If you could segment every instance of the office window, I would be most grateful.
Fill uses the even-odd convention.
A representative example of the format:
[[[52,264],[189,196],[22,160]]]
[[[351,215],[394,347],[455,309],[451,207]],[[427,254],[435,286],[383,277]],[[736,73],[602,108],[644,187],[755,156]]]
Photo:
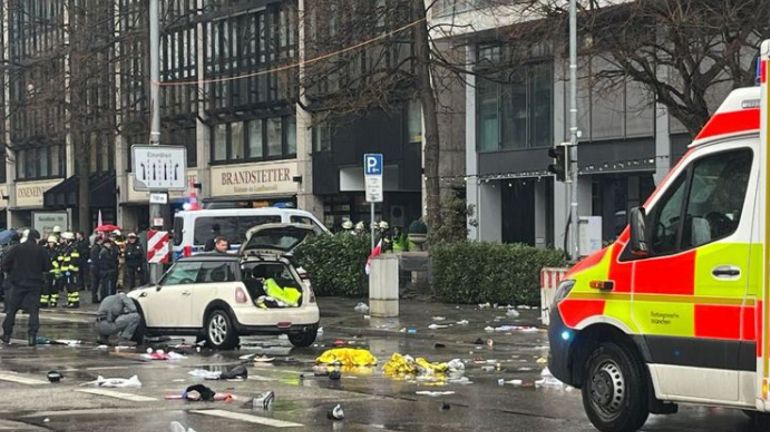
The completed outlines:
[[[248,158],[262,158],[264,153],[263,150],[263,121],[259,119],[248,121],[247,124],[248,150]]]
[[[231,135],[230,139],[231,147],[231,151],[228,159],[236,160],[245,158],[244,149],[244,143],[243,122],[236,122],[231,124]]]
[[[212,144],[214,151],[214,161],[223,161],[227,159],[227,124],[219,124],[214,127],[214,138]]]
[[[285,135],[286,148],[285,155],[294,155],[297,153],[296,138],[296,122],[295,117],[292,116],[284,117],[285,121],[285,129],[286,137]]]
[[[479,151],[486,151],[497,150],[499,146],[498,97],[498,87],[496,83],[479,77],[477,83],[477,136],[478,142],[477,144]]]
[[[267,157],[281,156],[283,147],[282,141],[283,139],[282,130],[282,118],[278,117],[267,119]]]

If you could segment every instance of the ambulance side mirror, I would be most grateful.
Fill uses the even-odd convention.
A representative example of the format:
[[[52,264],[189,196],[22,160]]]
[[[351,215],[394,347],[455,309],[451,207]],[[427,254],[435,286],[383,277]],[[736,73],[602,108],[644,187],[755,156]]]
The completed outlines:
[[[630,251],[633,256],[638,257],[646,257],[650,255],[649,247],[646,236],[646,225],[645,221],[646,217],[646,213],[644,207],[635,207],[631,209],[629,216],[630,234]]]

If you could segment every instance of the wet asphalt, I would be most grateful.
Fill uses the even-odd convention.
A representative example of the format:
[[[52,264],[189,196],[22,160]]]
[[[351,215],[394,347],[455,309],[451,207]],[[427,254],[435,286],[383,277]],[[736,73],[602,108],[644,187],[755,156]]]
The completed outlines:
[[[194,340],[173,339],[136,348],[97,347],[91,323],[93,307],[89,305],[76,312],[60,310],[43,312],[40,335],[52,339],[78,339],[82,342],[74,346],[46,345],[30,348],[24,344],[26,316],[19,317],[13,345],[0,347],[0,431],[102,431],[129,432],[170,431],[170,423],[175,421],[198,432],[294,430],[304,431],[594,431],[583,412],[579,389],[537,387],[547,350],[546,332],[536,328],[538,311],[521,309],[518,317],[507,316],[505,309],[447,305],[410,300],[401,301],[401,319],[372,319],[354,311],[355,300],[322,297],[320,304],[324,331],[312,348],[294,349],[287,340],[276,337],[243,338],[240,350],[218,352],[204,349],[199,352],[190,345]],[[678,415],[650,417],[643,431],[751,431],[748,420],[737,410],[682,406]],[[394,352],[440,361],[463,359],[468,383],[389,378],[382,373],[382,366]],[[377,367],[343,371],[339,382],[313,373],[314,358],[335,345],[369,349],[379,360]],[[227,370],[243,362],[238,358],[249,353],[274,359],[264,363],[248,362],[249,379],[238,381],[203,381],[188,374],[193,369]],[[219,393],[233,394],[233,401],[195,402],[165,399],[180,394],[187,386],[201,382]],[[112,394],[84,384],[98,378],[128,378],[136,374],[142,384],[141,388],[112,389]],[[186,359],[153,362],[140,356],[148,348],[171,350],[178,344]],[[254,409],[252,399],[263,391],[274,391],[276,401],[270,410]],[[326,412],[339,403],[346,414],[343,421],[328,420]],[[49,370],[58,370],[65,376],[61,383],[47,383],[46,375]],[[485,331],[486,327],[498,327],[506,325],[520,326],[505,332]],[[453,392],[438,396],[418,395],[417,391]],[[428,329],[431,323],[447,328]]]

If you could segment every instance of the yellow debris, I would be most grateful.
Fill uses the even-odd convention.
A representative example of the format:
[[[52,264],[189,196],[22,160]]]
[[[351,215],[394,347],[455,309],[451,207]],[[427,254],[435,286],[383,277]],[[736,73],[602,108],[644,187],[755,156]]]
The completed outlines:
[[[429,377],[433,377],[440,380],[445,379],[445,375],[449,368],[447,363],[430,362],[424,358],[419,358],[415,359],[410,356],[404,356],[398,353],[394,353],[388,362],[384,365],[383,370],[384,374],[392,378],[402,377],[408,375],[419,375]]]
[[[316,359],[316,363],[327,364],[338,364],[342,366],[376,366],[377,360],[368,350],[352,348],[334,348],[326,351]]]

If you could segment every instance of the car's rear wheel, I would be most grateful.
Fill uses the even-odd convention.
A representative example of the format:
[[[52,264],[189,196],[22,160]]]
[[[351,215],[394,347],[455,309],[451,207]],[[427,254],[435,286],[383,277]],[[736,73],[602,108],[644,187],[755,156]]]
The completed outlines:
[[[236,347],[238,342],[238,336],[229,315],[220,308],[211,312],[208,316],[205,329],[207,342],[210,347],[216,349],[232,349]]]
[[[304,331],[299,333],[289,334],[289,339],[292,344],[296,347],[307,347],[313,344],[317,337],[318,329],[318,324],[313,324],[315,325],[308,326]]]
[[[624,347],[613,342],[606,342],[599,345],[589,357],[582,385],[583,404],[589,419],[596,428],[603,432],[636,432],[645,422],[649,414],[647,387],[643,368],[636,356]]]

